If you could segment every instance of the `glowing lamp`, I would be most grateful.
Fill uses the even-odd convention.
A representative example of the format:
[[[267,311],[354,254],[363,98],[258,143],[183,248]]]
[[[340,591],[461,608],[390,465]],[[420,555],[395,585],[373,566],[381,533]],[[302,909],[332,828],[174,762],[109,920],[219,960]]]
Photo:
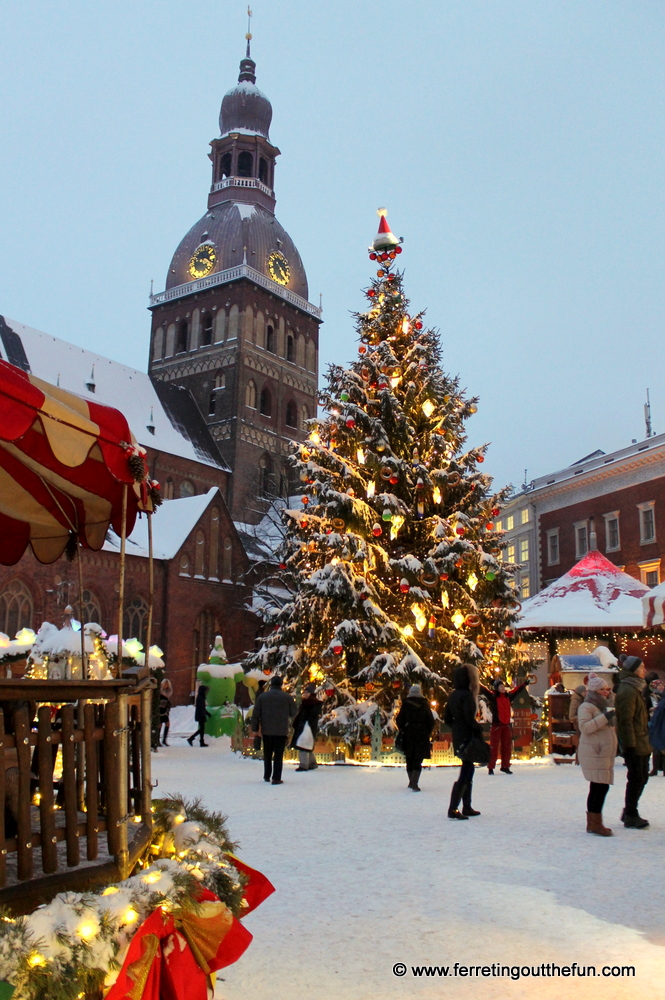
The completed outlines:
[[[422,404],[421,408],[425,416],[429,418],[434,411],[435,407],[434,401],[430,399],[426,399]]]
[[[376,487],[375,483],[373,481],[368,483],[366,493],[368,499],[374,496]]]
[[[84,940],[89,940],[96,936],[98,929],[96,925],[90,922],[83,922],[76,930],[77,935]]]
[[[358,448],[357,451],[357,460],[360,465],[365,464],[365,454],[362,448]]]
[[[457,629],[460,629],[463,624],[465,620],[465,615],[459,610],[454,612],[454,613],[451,617],[452,622]]]
[[[315,430],[310,433],[309,439],[312,443],[316,444],[320,444],[320,436],[317,430]]]
[[[447,591],[442,591],[441,602],[443,608],[446,609],[448,608],[450,603],[449,598]]]
[[[440,504],[442,501],[442,495],[441,490],[436,486],[433,491],[433,502],[436,504]]]
[[[467,580],[467,584],[472,591],[476,591],[475,590],[479,582],[477,577],[474,572],[471,572]]]
[[[478,408],[475,404],[471,404],[469,407],[469,411],[472,415],[473,414],[477,413],[478,409]]]
[[[495,527],[494,523],[490,521],[486,523],[486,530],[489,531],[493,531]]]
[[[409,320],[406,316],[402,322],[402,333],[406,335],[409,333],[410,329],[410,324]]]
[[[37,953],[33,953],[28,959],[28,963],[32,968],[46,965],[46,959],[41,954]]]
[[[129,924],[135,922],[138,918],[138,912],[132,907],[128,907],[123,914],[122,919],[125,924]]]
[[[124,648],[126,653],[133,658],[137,658],[143,649],[142,643],[136,638],[131,638],[124,643]]]
[[[36,636],[34,631],[30,628],[24,627],[16,634],[16,642],[22,645],[29,645],[34,643]]]
[[[412,637],[414,633],[413,634],[413,629],[410,625],[406,625],[402,630],[403,635],[408,638]]]
[[[403,524],[405,519],[402,515],[397,514],[392,517],[390,536],[392,540],[396,539],[400,529]]]
[[[105,896],[114,894],[119,891],[118,887],[113,885],[105,888],[101,895]]]

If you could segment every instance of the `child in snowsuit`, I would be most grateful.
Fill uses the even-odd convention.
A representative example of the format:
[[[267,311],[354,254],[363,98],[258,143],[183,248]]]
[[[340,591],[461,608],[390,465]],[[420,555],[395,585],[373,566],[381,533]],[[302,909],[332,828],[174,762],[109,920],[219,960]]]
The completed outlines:
[[[498,756],[501,755],[501,772],[512,775],[510,768],[512,746],[511,703],[519,693],[527,687],[526,682],[507,692],[503,681],[497,680],[493,684],[494,690],[481,686],[480,691],[487,699],[492,717],[492,722],[490,732],[490,744],[491,752],[488,767],[488,774],[493,775]]]

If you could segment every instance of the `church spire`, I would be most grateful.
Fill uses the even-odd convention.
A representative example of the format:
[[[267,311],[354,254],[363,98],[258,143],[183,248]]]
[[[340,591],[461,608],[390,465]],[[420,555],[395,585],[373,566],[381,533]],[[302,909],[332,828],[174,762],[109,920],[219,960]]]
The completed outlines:
[[[248,29],[245,36],[247,42],[246,49],[246,56],[240,63],[240,70],[238,82],[245,82],[256,83],[256,76],[255,74],[256,64],[251,58],[250,44],[252,39],[251,26],[252,11],[249,5],[247,9],[248,19]]]

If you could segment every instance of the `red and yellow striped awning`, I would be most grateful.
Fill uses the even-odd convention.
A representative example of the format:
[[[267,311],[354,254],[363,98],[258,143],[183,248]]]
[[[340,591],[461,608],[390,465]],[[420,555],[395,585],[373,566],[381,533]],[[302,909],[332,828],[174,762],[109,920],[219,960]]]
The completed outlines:
[[[147,499],[145,462],[143,474],[136,475],[137,459],[141,462],[142,450],[137,447],[125,418],[118,410],[85,400],[26,373],[0,359],[0,563],[7,565],[18,562],[29,544],[39,562],[48,563],[59,559],[71,538],[85,546],[96,551],[102,547],[110,523],[119,535],[122,525],[122,497],[124,484],[132,485],[128,492],[126,532],[131,533],[138,510],[144,507]]]

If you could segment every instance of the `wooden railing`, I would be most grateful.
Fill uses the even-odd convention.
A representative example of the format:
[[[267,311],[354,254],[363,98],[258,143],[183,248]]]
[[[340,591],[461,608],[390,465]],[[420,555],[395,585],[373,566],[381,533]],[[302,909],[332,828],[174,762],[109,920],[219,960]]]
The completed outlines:
[[[27,912],[64,890],[80,891],[97,884],[126,879],[150,841],[152,829],[150,746],[151,706],[153,681],[139,670],[112,681],[0,680],[0,863],[0,905],[8,905],[14,913]]]

